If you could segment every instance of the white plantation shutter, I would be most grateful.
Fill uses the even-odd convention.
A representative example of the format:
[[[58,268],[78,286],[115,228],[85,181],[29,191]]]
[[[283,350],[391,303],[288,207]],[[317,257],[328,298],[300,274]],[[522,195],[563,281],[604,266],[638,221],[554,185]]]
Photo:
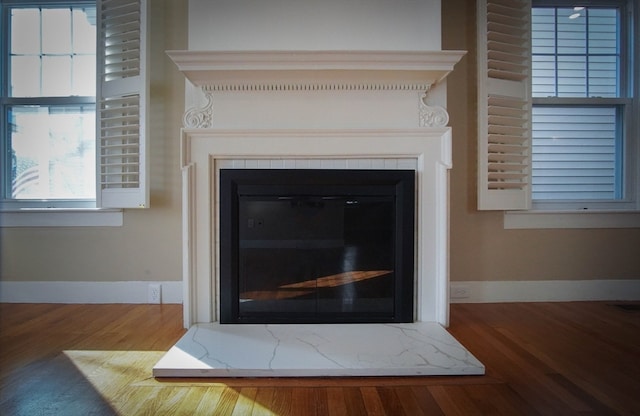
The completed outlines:
[[[149,206],[149,197],[146,128],[148,96],[147,55],[147,0],[98,0],[98,63],[99,73],[97,99],[97,130],[99,150],[97,163],[98,190],[97,194],[98,206],[104,208],[143,208]]]
[[[478,0],[478,51],[478,210],[505,210],[530,208],[531,136],[530,63],[530,26],[531,0]]]

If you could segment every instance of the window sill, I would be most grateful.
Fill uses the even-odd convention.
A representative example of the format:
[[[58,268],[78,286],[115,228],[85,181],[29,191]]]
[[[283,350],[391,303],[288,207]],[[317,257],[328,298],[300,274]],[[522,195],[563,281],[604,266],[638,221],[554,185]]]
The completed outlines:
[[[0,212],[0,227],[8,228],[11,227],[119,227],[123,225],[123,214],[122,210],[114,209],[92,209],[84,208],[80,209],[54,208],[46,209],[31,209],[9,210]]]
[[[640,228],[640,211],[604,211],[585,210],[581,211],[506,211],[504,214],[504,229],[575,229],[598,228]]]

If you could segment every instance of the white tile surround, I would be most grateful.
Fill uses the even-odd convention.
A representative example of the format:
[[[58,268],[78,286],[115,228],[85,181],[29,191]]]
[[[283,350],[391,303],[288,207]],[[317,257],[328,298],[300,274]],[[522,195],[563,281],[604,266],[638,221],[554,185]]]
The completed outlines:
[[[183,200],[183,258],[184,322],[189,332],[154,366],[154,377],[312,376],[359,376],[484,374],[484,367],[445,330],[449,317],[448,260],[448,171],[451,167],[451,129],[446,126],[449,118],[442,104],[444,79],[464,53],[449,51],[421,52],[220,52],[176,51],[168,53],[198,92],[199,102],[185,111],[185,128],[182,132]],[[219,299],[218,258],[218,215],[217,176],[219,168],[339,169],[416,169],[415,289],[415,322],[406,324],[220,325],[217,321]]]

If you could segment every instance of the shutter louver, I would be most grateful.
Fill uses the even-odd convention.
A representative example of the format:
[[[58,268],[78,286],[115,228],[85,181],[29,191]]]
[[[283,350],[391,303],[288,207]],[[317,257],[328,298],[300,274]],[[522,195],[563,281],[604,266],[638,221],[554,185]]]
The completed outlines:
[[[530,21],[531,5],[529,0],[480,0],[478,12],[478,209],[493,210],[530,209],[531,126],[530,84]]]
[[[105,208],[143,208],[149,206],[149,191],[146,182],[148,177],[147,173],[146,128],[148,93],[146,70],[146,0],[103,0],[98,2],[99,34],[99,66],[100,70],[98,92],[98,130],[100,150],[98,158],[99,198],[99,206]]]

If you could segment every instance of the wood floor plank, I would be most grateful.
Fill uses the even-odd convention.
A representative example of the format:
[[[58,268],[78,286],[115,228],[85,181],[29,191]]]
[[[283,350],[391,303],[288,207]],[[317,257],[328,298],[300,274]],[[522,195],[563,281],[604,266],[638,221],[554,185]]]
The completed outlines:
[[[251,414],[254,406],[255,400],[257,393],[257,388],[251,387],[240,388],[238,399],[234,407],[232,415],[235,416],[245,416]]]
[[[190,416],[196,414],[196,410],[201,402],[203,396],[206,389],[201,387],[188,388],[180,387],[176,389],[186,392],[185,393],[180,400],[173,409],[169,409],[174,413],[167,412],[168,415],[185,416]]]
[[[344,398],[346,410],[348,415],[366,415],[366,409],[360,389],[356,387],[348,387],[343,389],[344,393]]]
[[[428,390],[433,397],[436,402],[445,415],[450,416],[465,416],[468,414],[463,412],[463,409],[460,408],[453,395],[449,394],[448,390],[446,390],[452,386],[429,386]]]
[[[271,387],[258,387],[256,397],[252,411],[251,415],[260,416],[268,416],[275,415],[271,409],[275,392],[275,388]]]
[[[195,410],[194,415],[204,415],[211,414],[217,411],[223,395],[227,387],[224,386],[216,385],[205,389]]]
[[[491,414],[509,416],[513,415],[524,416],[542,416],[511,390],[506,384],[499,385],[495,384],[492,385],[484,385],[460,386],[473,402],[475,407],[479,408],[482,414]]]
[[[317,415],[316,403],[318,399],[316,393],[316,389],[309,387],[292,387],[291,402],[291,415]]]
[[[418,401],[416,397],[412,388],[408,386],[400,386],[394,388],[396,394],[405,414],[408,415],[415,415],[428,414],[430,413],[425,413],[425,409],[421,407],[421,405]],[[439,412],[439,406],[438,409]]]
[[[335,416],[348,416],[348,413],[344,395],[344,389],[339,387],[330,387],[325,389],[326,393],[327,401],[327,405],[328,415]]]
[[[375,416],[380,416],[386,414],[381,398],[376,387],[368,386],[366,387],[361,387],[360,390],[363,400],[366,411],[368,415]]]
[[[395,387],[388,387],[378,387],[378,393],[387,415],[406,415],[399,398],[396,392]]]
[[[291,414],[291,397],[292,393],[290,388],[276,388],[274,392],[272,403],[270,409],[273,413],[277,415],[286,416]]]
[[[440,408],[432,395],[429,391],[425,386],[411,386],[407,388],[410,389],[416,403],[420,409],[420,413],[408,413],[411,414],[420,414],[436,416],[445,415]],[[401,397],[401,398],[404,404],[404,399]]]

